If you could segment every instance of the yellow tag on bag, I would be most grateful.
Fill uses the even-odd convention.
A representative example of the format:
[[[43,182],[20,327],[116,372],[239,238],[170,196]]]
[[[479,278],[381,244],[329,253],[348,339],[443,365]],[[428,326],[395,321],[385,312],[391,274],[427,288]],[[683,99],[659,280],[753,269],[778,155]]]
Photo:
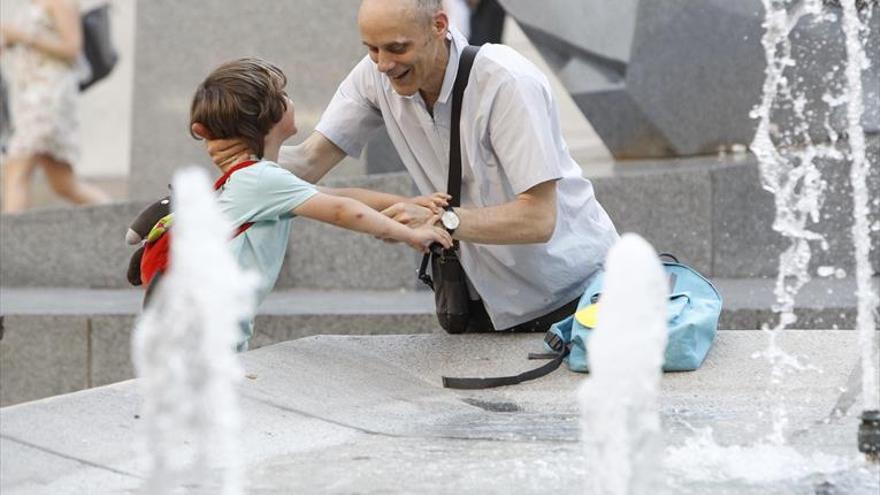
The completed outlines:
[[[578,323],[587,328],[596,328],[598,320],[598,313],[599,307],[598,303],[594,303],[576,312],[574,316]]]

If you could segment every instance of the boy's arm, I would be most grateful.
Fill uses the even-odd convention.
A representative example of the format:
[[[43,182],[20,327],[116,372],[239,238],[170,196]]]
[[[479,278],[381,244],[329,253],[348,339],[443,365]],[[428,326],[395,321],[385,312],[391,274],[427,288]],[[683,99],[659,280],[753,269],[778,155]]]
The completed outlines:
[[[319,186],[318,189],[322,193],[354,199],[365,204],[374,210],[381,211],[385,210],[398,203],[407,203],[419,205],[428,208],[435,214],[441,214],[443,209],[448,203],[449,196],[444,193],[435,193],[429,196],[406,197],[377,191],[359,188],[332,188]]]
[[[409,199],[402,196],[370,190],[358,188],[333,188],[318,186],[317,188],[321,193],[353,199],[363,203],[373,209],[379,211],[383,210],[398,202],[404,202]]]
[[[431,243],[437,242],[448,248],[452,246],[451,236],[443,229],[432,226],[439,219],[439,215],[430,224],[418,229],[413,229],[388,218],[370,207],[353,199],[321,193],[319,192],[292,210],[295,215],[313,219],[348,229],[369,234],[382,239],[390,239],[403,242],[420,251],[425,252]]]

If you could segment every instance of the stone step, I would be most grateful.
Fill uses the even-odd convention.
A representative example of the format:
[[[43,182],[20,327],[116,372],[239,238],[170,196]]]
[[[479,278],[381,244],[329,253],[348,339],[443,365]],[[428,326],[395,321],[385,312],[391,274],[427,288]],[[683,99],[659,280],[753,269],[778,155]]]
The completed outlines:
[[[0,288],[0,405],[7,405],[125,380],[134,376],[130,356],[130,334],[141,305],[142,291],[128,289]],[[313,335],[340,334],[346,335],[442,333],[435,319],[432,294],[424,291],[321,291],[296,289],[275,291],[265,301],[256,320],[252,348]],[[802,329],[854,329],[856,316],[853,280],[822,279],[811,282],[803,290],[798,302],[796,327]],[[753,330],[776,321],[771,308],[773,280],[715,280],[725,303],[718,327],[727,330]]]
[[[593,177],[596,194],[622,232],[637,232],[647,238],[659,252],[671,252],[707,276],[723,278],[773,277],[777,271],[778,255],[789,243],[773,230],[773,197],[761,189],[758,167],[749,156],[737,158],[706,157],[658,162],[618,163],[610,174]],[[132,249],[122,242],[125,229],[145,203],[126,203],[99,207],[32,212],[0,218],[0,278],[6,287],[67,287],[126,288],[124,275]],[[416,289],[419,285],[415,276],[419,256],[405,245],[388,245],[373,238],[304,219],[297,219],[287,259],[276,287],[283,288],[342,289]],[[814,228],[828,240],[828,250],[815,249],[811,267],[832,266],[853,275],[851,202],[846,169],[827,169],[828,188],[820,224]],[[408,175],[396,173],[328,181],[328,185],[366,187],[404,195],[414,192]],[[869,175],[872,222],[880,217],[880,172]],[[880,250],[873,249],[870,260],[875,273],[880,273]],[[872,246],[880,246],[880,230],[872,232]],[[874,160],[880,145],[880,139],[871,140]]]
[[[124,236],[129,224],[147,204],[143,201],[82,208],[33,211],[18,215],[0,215],[0,279],[5,287],[55,287],[130,288],[125,276],[129,260],[134,249],[124,243]],[[373,238],[303,219],[296,219],[295,231],[277,286],[282,288],[299,287],[322,289],[415,289],[417,253],[404,245],[389,245]],[[404,174],[327,181],[329,186],[348,185],[371,188],[408,196],[413,194],[411,180]]]

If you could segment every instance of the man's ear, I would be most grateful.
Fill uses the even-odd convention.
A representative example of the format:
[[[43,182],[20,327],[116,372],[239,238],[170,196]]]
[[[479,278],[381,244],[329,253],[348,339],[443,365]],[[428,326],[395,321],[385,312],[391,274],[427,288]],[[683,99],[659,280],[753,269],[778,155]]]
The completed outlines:
[[[445,38],[445,37],[449,27],[449,20],[447,15],[445,11],[440,11],[435,13],[432,21],[433,30],[436,36]]]
[[[208,129],[202,124],[198,122],[194,122],[191,127],[191,132],[193,135],[205,140],[209,140],[213,139],[213,137]]]

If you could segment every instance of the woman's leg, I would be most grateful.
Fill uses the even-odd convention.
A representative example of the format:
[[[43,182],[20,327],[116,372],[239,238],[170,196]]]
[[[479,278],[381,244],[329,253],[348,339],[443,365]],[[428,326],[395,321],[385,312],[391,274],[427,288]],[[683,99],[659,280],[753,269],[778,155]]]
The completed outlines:
[[[36,163],[35,157],[31,155],[17,156],[8,158],[3,165],[2,192],[2,213],[18,213],[24,211],[28,207],[30,202],[31,180]]]
[[[105,192],[76,178],[72,168],[69,163],[59,161],[48,155],[40,155],[39,162],[45,172],[48,181],[54,191],[65,199],[75,204],[81,205],[106,204],[110,198]]]

